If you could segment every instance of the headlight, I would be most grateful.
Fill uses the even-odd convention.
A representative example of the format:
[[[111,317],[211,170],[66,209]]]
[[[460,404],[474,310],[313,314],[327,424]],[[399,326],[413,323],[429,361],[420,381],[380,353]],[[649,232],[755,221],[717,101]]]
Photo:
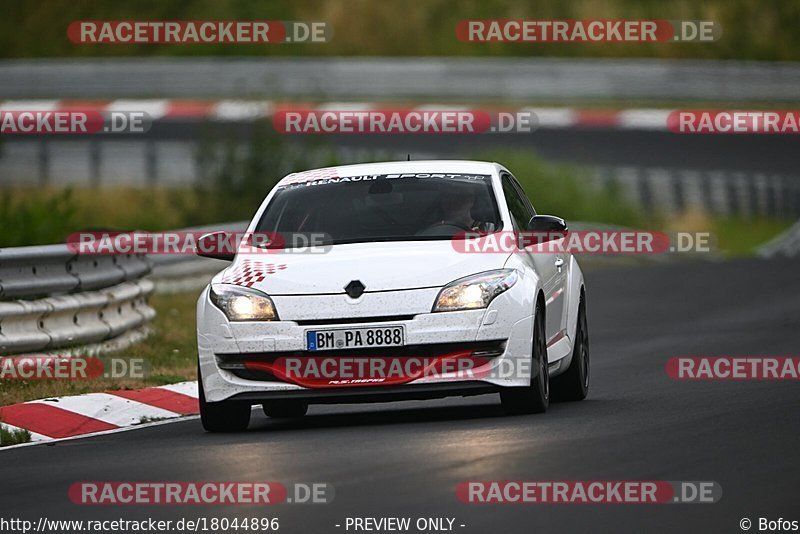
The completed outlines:
[[[517,271],[510,269],[502,269],[472,275],[452,282],[443,288],[438,295],[433,308],[432,312],[442,312],[486,308],[494,298],[514,285],[518,279]]]
[[[267,321],[278,320],[278,316],[273,303],[269,296],[256,290],[231,285],[219,284],[212,284],[209,291],[210,300],[223,312],[230,321]]]

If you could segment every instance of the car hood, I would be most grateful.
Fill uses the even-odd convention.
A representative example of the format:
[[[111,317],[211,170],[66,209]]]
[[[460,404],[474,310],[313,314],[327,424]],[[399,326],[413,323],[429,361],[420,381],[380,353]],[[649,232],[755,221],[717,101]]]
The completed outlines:
[[[288,253],[283,251],[257,254],[238,254],[233,264],[213,278],[213,283],[229,283],[250,287],[272,295],[343,294],[345,285],[357,279],[366,287],[365,292],[440,287],[458,278],[488,270],[502,268],[509,254],[485,253],[460,253],[455,250],[450,240],[428,241],[342,244],[330,247],[326,253]]]

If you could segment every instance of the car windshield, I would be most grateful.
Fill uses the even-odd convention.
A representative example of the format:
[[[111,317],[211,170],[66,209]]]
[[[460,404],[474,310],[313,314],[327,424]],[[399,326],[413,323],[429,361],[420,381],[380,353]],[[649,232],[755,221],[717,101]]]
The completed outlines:
[[[502,224],[489,175],[425,173],[410,173],[302,180],[292,184],[281,185],[269,204],[256,228],[256,232],[279,233],[324,234],[326,244],[336,244],[377,241],[398,241],[446,239],[462,236],[469,232],[492,232],[500,229]]]

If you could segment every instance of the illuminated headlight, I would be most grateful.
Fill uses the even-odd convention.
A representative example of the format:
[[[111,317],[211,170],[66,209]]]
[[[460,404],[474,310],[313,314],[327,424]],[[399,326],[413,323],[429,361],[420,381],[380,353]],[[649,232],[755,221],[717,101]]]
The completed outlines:
[[[210,301],[223,312],[230,321],[267,321],[278,320],[278,316],[273,303],[269,296],[256,290],[231,285],[219,284],[212,284],[209,293]]]
[[[432,312],[443,312],[486,308],[496,296],[507,290],[515,284],[518,279],[517,271],[510,269],[500,269],[502,270],[489,271],[466,277],[450,283],[441,290],[434,304]]]

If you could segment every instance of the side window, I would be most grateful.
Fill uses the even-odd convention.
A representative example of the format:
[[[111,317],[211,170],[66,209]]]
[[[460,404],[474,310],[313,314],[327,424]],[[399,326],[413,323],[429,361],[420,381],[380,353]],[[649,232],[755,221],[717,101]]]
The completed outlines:
[[[527,195],[521,185],[514,176],[509,177],[515,186],[522,198],[527,208],[528,214],[528,220],[535,215],[536,215],[536,211]]]
[[[515,230],[525,230],[532,215],[528,202],[521,195],[511,176],[507,174],[503,174],[501,178],[504,196],[510,212]]]

